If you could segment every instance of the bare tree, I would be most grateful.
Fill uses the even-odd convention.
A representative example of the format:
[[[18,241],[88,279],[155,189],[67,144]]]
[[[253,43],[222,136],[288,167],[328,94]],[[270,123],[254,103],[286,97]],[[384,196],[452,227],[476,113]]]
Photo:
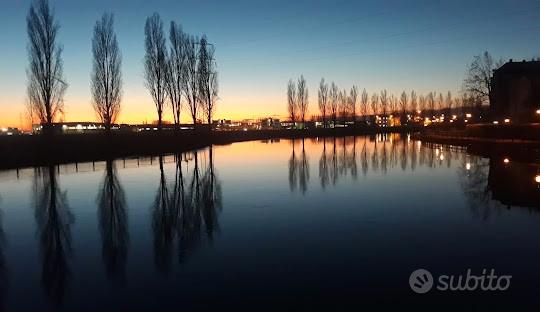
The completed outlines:
[[[380,103],[381,111],[382,115],[387,115],[388,113],[388,104],[389,99],[388,98],[388,94],[386,89],[385,89],[381,91],[380,98]]]
[[[356,125],[357,105],[358,92],[358,88],[357,86],[353,86],[350,91],[349,100],[349,112],[350,110],[352,120],[354,125]]]
[[[328,85],[325,81],[324,78],[322,78],[319,85],[318,96],[318,103],[319,109],[321,113],[323,121],[323,128],[326,128],[326,118],[328,110],[328,95],[329,97],[328,90]]]
[[[67,85],[63,77],[62,46],[57,43],[57,37],[60,27],[58,23],[55,19],[54,13],[50,7],[47,0],[36,0],[30,7],[27,16],[28,51],[29,65],[27,69],[27,74],[28,82],[27,89],[28,101],[39,118],[41,123],[45,126],[43,133],[47,131],[60,113],[62,115],[64,105],[63,98]]]
[[[340,117],[341,115],[343,125],[345,125],[345,122],[347,118],[348,112],[348,102],[349,102],[348,98],[348,94],[346,90],[344,90],[339,92],[339,103]]]
[[[389,98],[389,110],[391,114],[395,114],[397,112],[398,108],[398,102],[397,97],[392,94]]]
[[[199,48],[199,55],[198,70],[200,102],[206,121],[210,130],[211,130],[212,118],[215,111],[215,106],[217,99],[217,73],[215,69],[215,62],[213,61],[214,49],[213,45],[209,45],[205,36],[203,36],[200,41]]]
[[[145,46],[146,50],[145,61],[145,70],[146,86],[150,92],[150,93],[155,104],[158,116],[158,129],[162,130],[162,121],[166,94],[167,58],[167,53],[163,28],[163,23],[158,13],[154,13],[153,15],[147,18],[145,28]]]
[[[423,96],[425,95],[420,95],[419,98],[419,104],[420,116],[422,116],[422,114],[425,114],[426,106],[426,97]]]
[[[417,114],[418,106],[417,94],[416,93],[413,89],[411,92],[410,101],[410,108],[409,106],[412,115],[415,116],[413,115]]]
[[[464,81],[464,88],[472,97],[479,98],[482,104],[485,104],[489,103],[489,99],[492,87],[491,80],[492,74],[494,70],[502,65],[502,60],[495,62],[489,52],[485,51],[483,54],[474,56],[472,63],[468,66],[467,75]]]
[[[335,127],[337,122],[337,118],[339,101],[339,93],[337,85],[333,82],[332,81],[329,94],[330,96],[330,107],[333,124],[333,127]]]
[[[183,31],[180,25],[178,25],[173,21],[170,26],[170,30],[169,39],[171,44],[167,67],[167,78],[166,82],[167,86],[167,91],[173,115],[173,119],[177,130],[180,130],[180,117],[182,106],[182,96],[185,77],[186,53],[185,54],[186,46],[186,35]]]
[[[377,93],[374,93],[371,98],[371,108],[374,115],[377,115],[379,112],[379,98]]]
[[[409,105],[408,98],[408,94],[404,91],[403,91],[400,98],[399,104],[401,113],[401,117],[402,121],[408,120],[406,118],[407,112]]]
[[[363,89],[361,96],[360,102],[361,106],[361,113],[364,117],[364,120],[366,120],[368,113],[368,107],[369,97],[367,92],[366,89]]]
[[[433,92],[429,92],[427,96],[426,101],[427,106],[429,110],[430,115],[430,119],[435,113],[435,96]]]
[[[437,98],[438,110],[438,114],[444,113],[444,98],[442,93],[439,93],[438,100]]]
[[[289,80],[287,87],[287,93],[288,107],[289,117],[292,123],[293,123],[293,127],[295,127],[298,114],[297,100],[296,93],[296,87],[295,83],[291,80]]]
[[[97,21],[94,28],[94,34],[92,42],[93,62],[93,69],[91,78],[92,84],[93,106],[96,113],[101,121],[105,126],[107,132],[110,132],[111,126],[116,120],[119,114],[122,90],[121,61],[121,56],[115,32],[113,27],[114,23],[114,15],[105,13],[100,20]]]
[[[306,84],[306,80],[302,74],[298,81],[297,88],[298,88],[297,93],[297,97],[298,97],[297,101],[299,113],[299,116],[302,123],[302,128],[306,127],[305,126],[305,117],[307,113],[308,107],[308,89]]]
[[[445,100],[445,110],[447,111],[447,115],[453,114],[452,113],[452,108],[453,102],[452,95],[450,91],[448,91]]]
[[[186,38],[185,46],[186,60],[184,87],[184,91],[186,95],[188,107],[192,120],[194,129],[197,123],[197,118],[199,117],[199,113],[198,109],[199,105],[199,89],[198,91],[199,83],[198,72],[197,68],[198,66],[197,49],[196,47],[198,39],[192,36]]]

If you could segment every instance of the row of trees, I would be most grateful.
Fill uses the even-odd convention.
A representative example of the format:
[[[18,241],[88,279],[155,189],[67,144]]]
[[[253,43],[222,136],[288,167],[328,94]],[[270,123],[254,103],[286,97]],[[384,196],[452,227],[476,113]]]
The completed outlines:
[[[296,122],[301,122],[303,126],[305,124],[306,116],[308,111],[309,99],[308,90],[305,79],[302,74],[298,80],[297,85],[292,79],[288,81],[287,90],[287,99],[289,116],[292,123],[296,126]]]
[[[320,115],[317,119],[321,120],[326,128],[331,121],[335,126],[339,119],[344,123],[348,120],[355,124],[360,116],[364,118],[370,114],[393,115],[399,116],[404,120],[409,116],[429,117],[439,114],[444,114],[448,115],[454,113],[478,112],[484,105],[489,104],[492,85],[491,84],[492,72],[503,64],[502,60],[495,62],[490,54],[486,50],[483,54],[475,56],[468,68],[463,84],[463,90],[458,97],[454,97],[450,91],[444,94],[439,92],[430,92],[424,95],[413,90],[409,92],[404,91],[399,95],[389,94],[386,89],[370,94],[364,88],[360,94],[356,85],[349,90],[340,90],[334,82],[328,84],[323,77],[318,86],[318,106]],[[289,118],[294,123],[298,121],[305,122],[307,107],[307,96],[308,92],[305,86],[305,80],[302,75],[298,82],[298,89],[291,79],[288,84],[287,93]]]
[[[337,123],[338,116],[342,116],[343,121],[348,115],[357,116],[357,108],[358,88],[354,85],[348,93],[346,89],[341,91],[333,81],[329,86],[323,77],[319,83],[318,94],[318,104],[324,126],[325,128],[329,117],[335,126]],[[353,122],[356,122],[356,118],[353,118]]]
[[[344,122],[348,120],[355,124],[359,117],[364,117],[377,114],[386,115],[393,114],[405,118],[408,116],[432,116],[436,114],[443,113],[449,114],[460,109],[471,110],[475,107],[482,104],[477,98],[464,91],[460,97],[454,98],[449,90],[446,94],[434,92],[430,92],[425,95],[419,94],[415,91],[408,92],[404,91],[398,96],[391,94],[385,89],[381,91],[370,94],[364,88],[360,95],[357,86],[353,86],[350,91],[344,90],[340,91],[336,84],[333,81],[329,86],[323,77],[319,83],[318,94],[318,99],[320,118],[326,127],[330,120],[335,126],[339,119]]]
[[[162,19],[155,13],[146,19],[145,30],[145,56],[144,61],[146,85],[155,104],[158,117],[158,128],[162,128],[164,111],[169,103],[176,126],[179,130],[181,110],[188,109],[194,126],[201,117],[210,125],[218,98],[218,86],[217,71],[214,56],[214,47],[204,35],[200,38],[184,33],[181,26],[174,21],[170,22],[169,45],[166,41]],[[47,0],[37,0],[31,4],[27,17],[28,49],[29,65],[27,69],[27,79],[28,110],[31,120],[38,119],[48,130],[64,111],[64,95],[68,85],[63,74],[62,45],[58,43],[59,24]],[[105,13],[95,24],[92,45],[93,64],[91,76],[92,105],[100,121],[110,130],[112,124],[116,122],[121,109],[122,85],[122,75],[121,70],[122,58],[114,27],[114,18],[112,14]]]
[[[175,125],[179,130],[181,112],[184,102],[194,125],[196,125],[201,116],[210,127],[218,98],[218,85],[216,65],[214,57],[215,48],[204,35],[200,38],[184,33],[181,26],[174,21],[170,22],[169,39],[169,47],[167,47],[162,21],[159,14],[155,13],[147,18],[145,28],[145,73],[146,85],[155,104],[158,116],[158,129],[162,128],[163,113],[166,107],[167,99],[172,110]]]

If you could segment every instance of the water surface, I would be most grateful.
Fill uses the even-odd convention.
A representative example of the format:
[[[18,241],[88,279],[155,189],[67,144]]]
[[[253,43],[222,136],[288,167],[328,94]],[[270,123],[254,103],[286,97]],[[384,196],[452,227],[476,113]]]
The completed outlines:
[[[295,140],[276,140],[238,143],[180,154],[23,169],[0,172],[0,302],[6,310],[54,309],[81,310],[144,308],[186,309],[235,306],[256,309],[299,306],[310,308],[399,304],[475,306],[480,307],[539,303],[537,292],[540,287],[540,215],[539,164],[476,156],[456,147],[428,145],[401,135]],[[485,269],[495,269],[497,273],[512,275],[512,286],[505,292],[444,293],[436,292],[420,295],[411,291],[408,281],[410,273],[419,268],[427,269],[434,274],[464,274],[468,268],[479,274]]]

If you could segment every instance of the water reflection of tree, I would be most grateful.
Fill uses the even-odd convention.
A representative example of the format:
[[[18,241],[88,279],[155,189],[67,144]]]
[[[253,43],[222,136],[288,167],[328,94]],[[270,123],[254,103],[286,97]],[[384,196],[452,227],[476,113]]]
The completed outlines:
[[[338,170],[337,150],[336,141],[336,137],[333,137],[333,147],[331,161],[331,167],[330,174],[332,182],[332,185],[335,185],[337,182],[339,173]]]
[[[307,188],[309,182],[310,174],[309,163],[307,155],[305,151],[304,140],[303,138],[302,141],[302,148],[300,160],[300,164],[298,167],[299,187],[302,194],[306,194]]]
[[[295,150],[295,141],[293,138],[292,143],[292,153],[288,163],[288,176],[289,186],[291,191],[295,191],[296,189],[298,176],[297,178],[297,171],[298,161],[296,157]]]
[[[159,185],[154,200],[152,214],[152,227],[154,234],[154,257],[156,268],[162,272],[166,272],[169,270],[172,256],[172,246],[174,235],[174,227],[175,217],[170,206],[169,192],[163,165],[163,156],[159,156],[159,164],[160,174]]]
[[[362,172],[364,176],[366,176],[369,169],[368,160],[367,140],[367,137],[365,137],[361,152],[361,162]]]
[[[118,178],[115,164],[110,160],[106,162],[106,169],[102,183],[96,200],[98,205],[98,215],[100,231],[102,243],[102,253],[103,261],[107,275],[111,278],[119,277],[121,279],[125,279],[125,270],[129,240],[125,194]]]
[[[400,162],[400,163],[402,171],[405,171],[407,167],[408,155],[408,150],[407,141],[405,140],[401,140]]]
[[[205,240],[212,242],[214,238],[214,234],[219,230],[218,215],[222,208],[222,189],[221,182],[217,175],[214,162],[213,147],[208,148],[208,164],[206,168],[203,168],[203,173],[201,178],[198,155],[195,153],[195,164],[189,189],[189,193],[186,197],[185,205],[179,210],[180,214],[177,215],[177,222],[178,226],[177,231],[179,238],[179,258],[180,262],[184,261],[189,254],[195,250]]]
[[[302,148],[301,153],[299,159],[296,155],[295,148],[295,142],[296,141],[292,140],[292,153],[288,163],[288,177],[290,190],[294,192],[298,188],[303,195],[307,192],[310,176],[309,160],[307,154],[305,150],[305,143],[303,138],[302,140]]]
[[[473,216],[486,220],[490,218],[493,213],[500,213],[502,206],[495,201],[491,200],[492,196],[488,183],[489,171],[489,159],[485,159],[477,156],[469,156],[468,159],[464,159],[464,163],[458,170],[458,175],[460,179],[460,184],[468,205]]]
[[[193,152],[193,157],[189,159],[185,154],[176,156],[174,182],[168,186],[163,166],[163,157],[160,157],[160,182],[153,208],[153,224],[155,259],[157,269],[167,273],[170,269],[174,241],[177,240],[179,261],[183,262],[193,251],[206,241],[210,242],[214,239],[215,233],[219,231],[218,215],[222,208],[222,191],[221,183],[217,176],[213,156],[213,148],[208,148],[208,161],[205,168],[201,163],[200,156],[204,154],[199,151]],[[185,174],[182,164],[193,162],[193,168],[190,176]]]
[[[381,154],[380,163],[381,172],[384,174],[386,174],[388,170],[388,149],[387,145],[386,138],[385,138],[382,143],[382,150]]]
[[[63,301],[68,285],[70,274],[68,259],[71,254],[71,226],[74,220],[67,203],[66,192],[62,192],[58,184],[57,175],[53,166],[43,168],[43,170],[36,169],[34,177],[34,188],[35,216],[40,240],[40,249],[42,264],[42,274],[41,281],[47,295],[55,305],[60,305]]]
[[[418,165],[434,168],[444,166],[449,167],[456,154],[454,148],[427,144],[423,145],[418,141],[411,141],[408,136],[397,134],[379,134],[368,138],[367,135],[360,145],[359,155],[357,152],[357,142],[356,137],[346,137],[332,138],[332,149],[328,146],[326,137],[313,143],[322,145],[322,150],[319,162],[319,177],[322,189],[327,188],[329,184],[335,185],[341,177],[350,175],[353,180],[357,179],[359,168],[365,176],[369,171],[387,174],[389,170],[398,167],[403,171],[409,170],[414,171]],[[293,153],[289,163],[289,182],[292,190],[296,190],[297,182],[301,177],[297,174],[301,163],[293,147]],[[361,163],[358,169],[358,159]]]
[[[329,182],[329,171],[327,154],[326,147],[326,138],[323,138],[323,149],[320,160],[319,161],[319,178],[321,182],[321,186],[324,190],[325,189]]]

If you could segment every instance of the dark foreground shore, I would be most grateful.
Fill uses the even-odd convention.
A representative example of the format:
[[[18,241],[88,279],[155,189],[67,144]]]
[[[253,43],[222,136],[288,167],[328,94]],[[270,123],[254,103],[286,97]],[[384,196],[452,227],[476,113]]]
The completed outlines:
[[[399,132],[411,132],[420,131],[418,127],[409,127],[371,128],[349,128],[298,130],[264,130],[242,131],[218,131],[210,134],[206,131],[185,131],[177,132],[173,131],[130,133],[114,133],[107,135],[102,133],[90,134],[77,134],[57,135],[49,138],[38,135],[30,136],[18,136],[0,137],[0,169],[6,169],[76,162],[96,161],[134,156],[141,156],[183,152],[208,146],[213,144],[222,145],[240,141],[316,137],[324,137],[354,135],[366,135],[378,133]]]

